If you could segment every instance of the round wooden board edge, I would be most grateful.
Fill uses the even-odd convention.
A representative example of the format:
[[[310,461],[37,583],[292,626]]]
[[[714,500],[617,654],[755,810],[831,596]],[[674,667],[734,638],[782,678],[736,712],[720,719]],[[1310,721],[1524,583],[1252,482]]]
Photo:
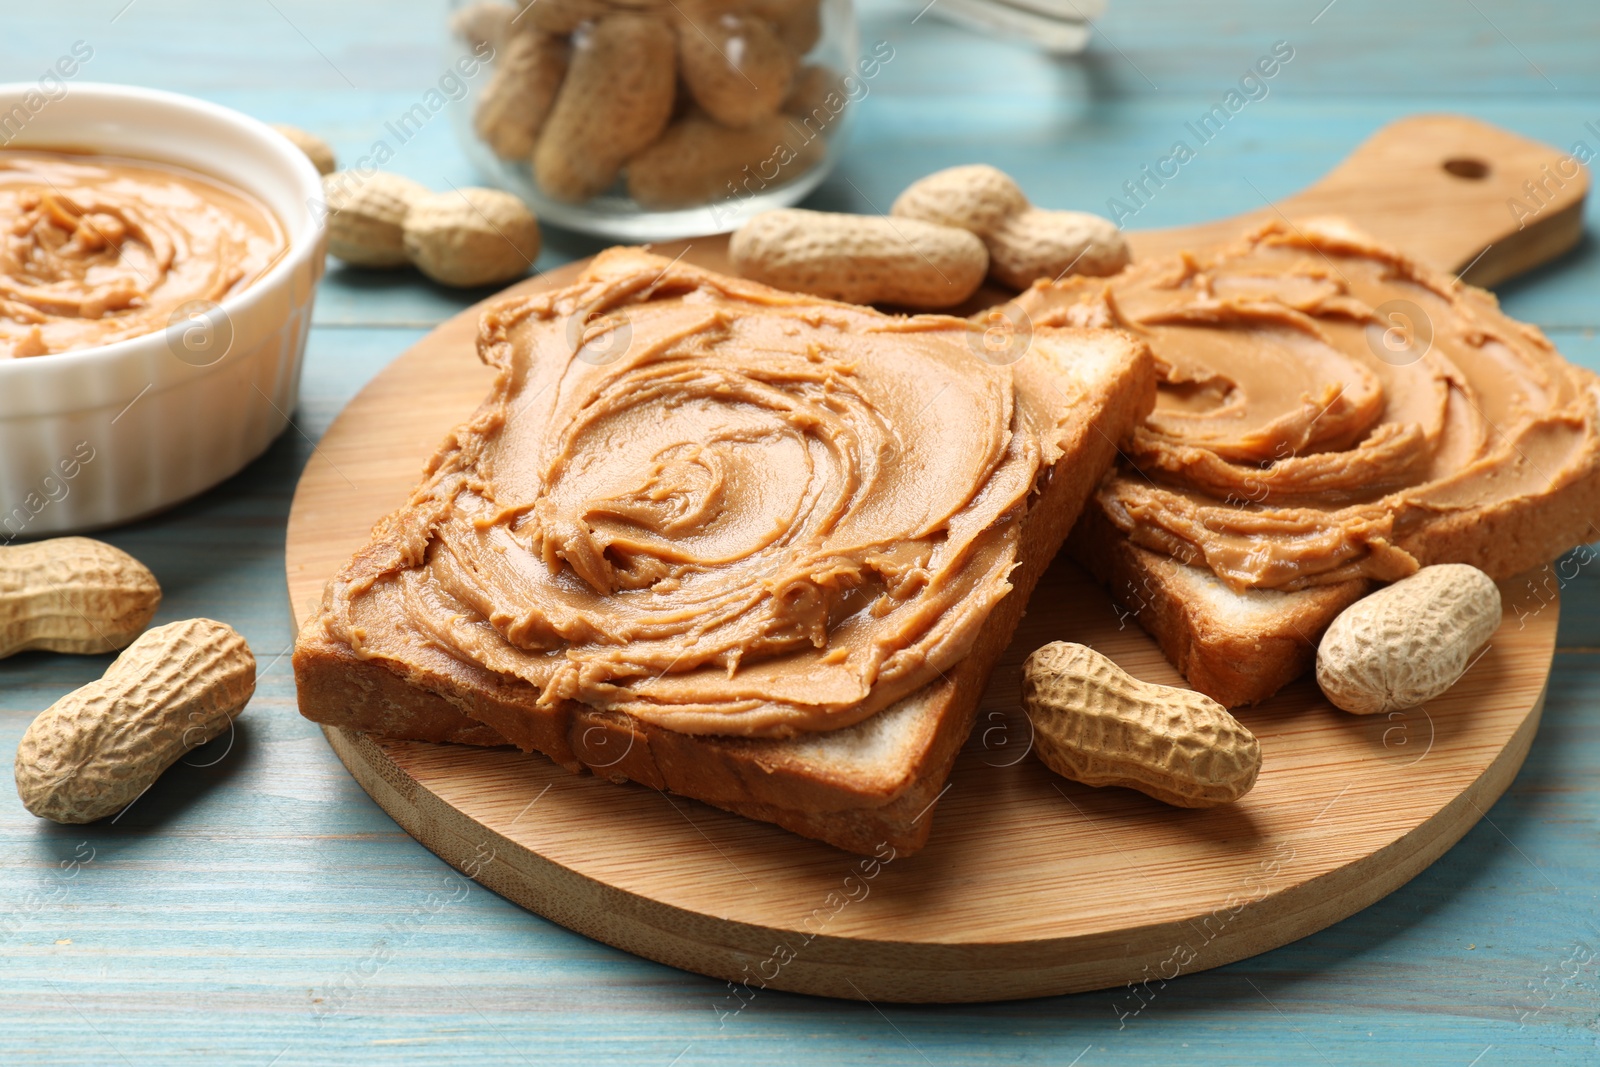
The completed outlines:
[[[694,912],[597,881],[502,836],[455,808],[394,762],[372,737],[324,727],[331,747],[365,791],[414,839],[481,884],[526,909],[586,936],[647,959],[734,983],[749,982],[751,965],[767,958],[792,931]],[[1102,989],[1156,976],[1205,914],[1166,923],[1061,939],[964,945],[916,943],[817,934],[774,978],[755,986],[831,997],[913,1003],[1009,1000]],[[1549,677],[1507,743],[1474,781],[1427,819],[1390,844],[1306,882],[1291,885],[1251,903],[1251,922],[1234,923],[1178,970],[1187,974],[1247,958],[1319,931],[1361,910],[1404,885],[1456,843],[1509,786],[1525,759],[1538,726]],[[588,263],[580,261],[516,284],[460,312],[405,350],[397,361],[497,301],[567,283]],[[1133,938],[1167,947],[1137,955],[1128,951]],[[973,953],[987,952],[1002,962],[974,967]],[[360,393],[334,421],[327,433],[333,434]],[[1074,962],[1038,966],[1041,955]],[[289,524],[291,535],[300,494],[298,483]],[[667,254],[694,242],[657,247]],[[297,630],[300,622],[291,597],[291,618]]]
[[[1393,893],[1430,866],[1464,836],[1507,789],[1525,761],[1540,722],[1548,681],[1515,732],[1479,777],[1426,820],[1389,845],[1315,878],[1285,887],[1226,915],[1219,933],[1193,950],[1194,933],[1218,912],[1091,936],[980,945],[896,942],[811,934],[773,977],[750,986],[753,966],[796,939],[795,931],[732,919],[715,919],[596,881],[488,828],[450,804],[390,759],[380,743],[364,734],[324,726],[330,745],[357,782],[408,834],[453,867],[504,898],[570,930],[646,959],[739,985],[844,999],[914,1003],[992,1002],[1092,991],[1212,969],[1277,948],[1327,928]],[[1136,940],[1161,946],[1141,954],[1127,951]],[[1066,961],[1040,968],[1040,955]],[[984,966],[972,966],[974,953],[985,955]],[[723,936],[714,940],[699,936],[714,929]]]

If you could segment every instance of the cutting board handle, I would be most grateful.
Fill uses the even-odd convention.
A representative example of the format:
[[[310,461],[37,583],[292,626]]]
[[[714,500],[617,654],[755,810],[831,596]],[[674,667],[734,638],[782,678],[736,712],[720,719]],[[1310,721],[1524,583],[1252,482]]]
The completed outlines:
[[[1422,114],[1385,125],[1316,184],[1276,204],[1236,218],[1179,229],[1130,234],[1136,256],[1155,255],[1232,238],[1249,225],[1279,216],[1341,215],[1381,239],[1438,268],[1457,273],[1476,285],[1490,286],[1553,259],[1573,246],[1581,238],[1583,205],[1589,186],[1588,170],[1569,153],[1467,117]]]

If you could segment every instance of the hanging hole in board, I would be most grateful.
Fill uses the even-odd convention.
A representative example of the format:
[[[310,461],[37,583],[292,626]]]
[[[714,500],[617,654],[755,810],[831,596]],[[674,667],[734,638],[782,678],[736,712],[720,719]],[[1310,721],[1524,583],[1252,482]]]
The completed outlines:
[[[1487,177],[1490,172],[1490,167],[1486,162],[1473,158],[1452,158],[1442,164],[1443,169],[1449,173],[1459,178],[1471,180],[1481,180]]]

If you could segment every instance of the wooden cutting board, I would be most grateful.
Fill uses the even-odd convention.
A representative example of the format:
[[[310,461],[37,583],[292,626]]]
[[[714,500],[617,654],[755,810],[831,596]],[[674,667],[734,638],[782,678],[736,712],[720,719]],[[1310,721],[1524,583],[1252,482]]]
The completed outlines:
[[[1261,739],[1264,766],[1256,789],[1236,805],[1205,811],[1174,810],[1127,789],[1093,790],[1054,776],[1030,755],[1031,729],[1018,707],[1021,659],[1046,640],[1073,639],[1099,648],[1140,678],[1172,684],[1182,681],[1132,619],[1064,558],[1049,571],[983,700],[977,726],[935,811],[931,844],[920,854],[867,860],[676,796],[569,774],[542,757],[509,750],[383,741],[330,728],[329,742],[366,791],[421,843],[493,890],[571,929],[654,960],[729,980],[712,994],[717,1012],[732,1016],[768,988],[879,1001],[966,1001],[1016,998],[1115,986],[1112,1010],[1132,1017],[1168,979],[1265,951],[1330,925],[1402,886],[1458,840],[1507,787],[1525,757],[1538,722],[1557,629],[1556,583],[1536,574],[1503,584],[1506,621],[1487,652],[1451,692],[1422,709],[1362,719],[1333,710],[1308,680],[1239,715]],[[1182,230],[1130,234],[1139,258],[1230,237],[1260,218],[1338,213],[1428,262],[1488,285],[1551,258],[1577,241],[1587,178],[1571,180],[1521,229],[1506,204],[1561,153],[1465,118],[1424,116],[1387,126],[1313,188],[1247,216]],[[373,520],[401,503],[443,435],[477,405],[490,381],[473,350],[477,308],[442,324],[372,381],[331,426],[300,480],[287,530],[287,579],[297,621],[315,609],[324,582],[363,541]],[[726,239],[707,238],[660,249],[714,269],[726,268]],[[583,264],[574,264],[509,289],[525,293],[567,282]]]

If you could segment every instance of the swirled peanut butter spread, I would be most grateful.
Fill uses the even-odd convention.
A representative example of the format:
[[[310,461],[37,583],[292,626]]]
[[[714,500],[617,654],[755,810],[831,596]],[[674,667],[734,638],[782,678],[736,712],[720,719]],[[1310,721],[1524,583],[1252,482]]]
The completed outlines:
[[[217,302],[258,278],[286,248],[286,237],[277,219],[255,199],[195,173],[142,161],[64,153],[12,151],[0,151],[0,359],[43,355],[96,346],[165,329],[175,309],[193,300]]]
[[[1526,512],[1600,470],[1596,377],[1564,361],[1538,330],[1503,316],[1493,296],[1422,265],[1333,219],[1269,224],[1230,246],[1141,263],[1112,279],[1040,284],[1018,299],[1035,321],[1121,326],[1145,338],[1163,366],[1158,406],[1096,498],[1105,515],[1138,545],[1208,568],[1233,588],[1294,589],[1355,578],[1395,579],[1452,552],[1438,532],[1443,525]],[[1583,515],[1533,518],[1563,527],[1550,533],[1555,552],[1600,534]],[[1544,561],[1530,558],[1511,564],[1518,570]]]
[[[318,624],[361,657],[414,665],[441,651],[463,664],[538,687],[540,703],[573,699],[681,732],[774,736],[847,727],[936,679],[970,650],[992,608],[1010,589],[1022,511],[1039,473],[1058,458],[1062,406],[1044,386],[1020,387],[1032,364],[1009,367],[983,361],[981,327],[948,316],[899,317],[770,290],[629,249],[607,253],[571,288],[500,303],[482,321],[479,353],[499,371],[492,393],[473,419],[454,432],[409,503],[374,530],[374,542],[329,585]]]

